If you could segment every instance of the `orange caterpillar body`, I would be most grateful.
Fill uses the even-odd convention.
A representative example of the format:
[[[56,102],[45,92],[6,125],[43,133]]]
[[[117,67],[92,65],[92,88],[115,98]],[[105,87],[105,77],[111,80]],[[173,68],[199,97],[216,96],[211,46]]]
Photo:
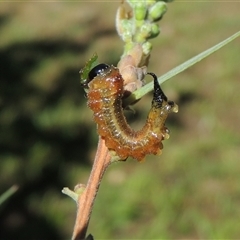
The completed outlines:
[[[106,146],[111,150],[115,151],[118,156],[122,159],[125,159],[131,157],[140,161],[148,154],[161,154],[163,146],[161,141],[169,137],[169,131],[165,126],[165,120],[170,112],[177,112],[177,106],[173,101],[168,101],[161,89],[157,81],[157,77],[152,73],[147,73],[154,77],[154,94],[152,103],[152,107],[148,115],[147,121],[141,130],[135,131],[129,126],[123,112],[122,102],[123,92],[124,94],[123,83],[124,81],[117,67],[100,64],[91,70],[89,74],[88,85],[89,90],[87,94],[88,100],[88,105],[94,113],[94,120],[97,124],[99,134],[105,141]]]

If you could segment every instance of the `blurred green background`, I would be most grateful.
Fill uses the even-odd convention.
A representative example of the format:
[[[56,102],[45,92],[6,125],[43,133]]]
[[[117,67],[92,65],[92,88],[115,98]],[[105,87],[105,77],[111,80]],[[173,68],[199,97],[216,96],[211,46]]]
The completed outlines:
[[[100,62],[116,64],[122,52],[123,44],[116,34],[114,18],[119,2],[83,2],[6,2],[0,2],[0,195],[16,183],[20,189],[0,207],[0,239],[69,239],[74,225],[76,207],[73,201],[61,193],[61,189],[66,186],[72,188],[78,183],[86,183],[89,175],[97,144],[96,128],[79,83],[79,70],[94,52],[98,53]],[[239,238],[240,234],[240,109],[240,72],[239,68],[240,56],[240,39],[237,39],[207,59],[163,84],[163,88],[167,96],[179,104],[179,114],[172,114],[166,123],[171,131],[171,138],[165,142],[162,157],[148,156],[145,162],[141,163],[131,160],[111,165],[104,177],[93,211],[89,231],[97,239],[202,239]],[[168,11],[160,23],[161,35],[152,41],[154,47],[152,53],[148,70],[154,72],[159,76],[181,63],[221,41],[240,30],[239,2],[198,2],[176,1],[168,5]],[[143,125],[151,104],[151,93],[135,105],[136,115],[130,114],[131,125],[139,128]]]

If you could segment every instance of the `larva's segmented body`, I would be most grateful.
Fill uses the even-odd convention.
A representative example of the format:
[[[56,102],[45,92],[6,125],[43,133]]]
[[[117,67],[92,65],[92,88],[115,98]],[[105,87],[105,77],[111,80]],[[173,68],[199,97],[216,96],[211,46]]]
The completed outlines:
[[[169,132],[165,125],[165,121],[169,113],[177,110],[177,105],[170,101],[168,101],[161,89],[154,74],[148,73],[154,77],[154,95],[152,103],[152,107],[150,111],[146,122],[142,129],[138,131],[134,131],[128,124],[124,115],[122,105],[122,99],[124,91],[123,86],[124,80],[119,72],[118,68],[112,66],[104,65],[104,68],[95,67],[89,74],[89,78],[88,86],[89,90],[87,94],[88,100],[88,106],[94,111],[94,120],[97,124],[99,134],[105,141],[107,147],[111,150],[115,151],[118,156],[122,159],[125,159],[131,157],[140,161],[148,154],[161,154],[161,150],[163,147],[162,140],[169,137]],[[93,73],[95,70],[95,76]]]

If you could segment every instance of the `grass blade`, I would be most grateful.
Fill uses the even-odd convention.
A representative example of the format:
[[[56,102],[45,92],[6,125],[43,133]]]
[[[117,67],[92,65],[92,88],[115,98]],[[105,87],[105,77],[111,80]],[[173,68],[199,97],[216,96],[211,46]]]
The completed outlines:
[[[0,196],[0,205],[4,202],[10,197],[18,190],[18,186],[14,185],[10,188]]]
[[[180,65],[171,70],[165,74],[158,78],[158,80],[160,84],[166,81],[176,75],[182,72],[190,67],[218,50],[232,41],[236,38],[240,36],[240,31],[239,31],[223,41],[212,47],[199,54]],[[153,90],[153,86],[152,82],[147,84],[141,88],[132,93],[124,102],[127,105],[138,99],[139,99],[149,92]]]

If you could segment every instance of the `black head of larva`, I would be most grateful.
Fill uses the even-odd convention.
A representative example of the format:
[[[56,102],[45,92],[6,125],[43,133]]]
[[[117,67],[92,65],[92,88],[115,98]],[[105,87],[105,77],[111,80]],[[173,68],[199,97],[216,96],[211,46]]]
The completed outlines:
[[[109,65],[102,63],[100,64],[99,64],[92,69],[91,70],[88,75],[88,82],[90,82],[92,80],[98,75],[105,70],[109,68]]]

